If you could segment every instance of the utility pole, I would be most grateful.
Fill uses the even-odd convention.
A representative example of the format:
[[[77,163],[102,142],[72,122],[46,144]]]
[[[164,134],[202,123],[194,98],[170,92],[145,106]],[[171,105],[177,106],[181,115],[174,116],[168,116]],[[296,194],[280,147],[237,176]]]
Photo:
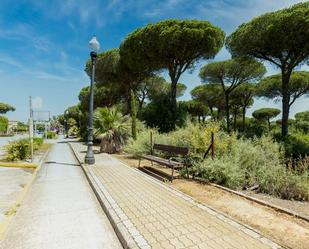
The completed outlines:
[[[29,107],[30,111],[29,126],[29,134],[30,144],[31,158],[31,162],[33,162],[33,116],[32,103],[32,99],[30,95],[29,100]]]

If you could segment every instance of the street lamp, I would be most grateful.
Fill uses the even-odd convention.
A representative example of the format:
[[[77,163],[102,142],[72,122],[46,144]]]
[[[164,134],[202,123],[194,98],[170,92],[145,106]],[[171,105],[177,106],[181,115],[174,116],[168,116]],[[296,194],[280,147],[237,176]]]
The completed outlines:
[[[86,156],[85,157],[85,163],[88,164],[94,164],[95,160],[93,152],[93,101],[94,103],[93,97],[94,93],[93,92],[93,88],[95,72],[97,53],[99,49],[100,45],[95,36],[89,41],[89,45],[91,49],[90,57],[91,56],[92,69],[90,87],[90,93],[89,108],[88,127],[87,126],[88,131],[87,152]]]

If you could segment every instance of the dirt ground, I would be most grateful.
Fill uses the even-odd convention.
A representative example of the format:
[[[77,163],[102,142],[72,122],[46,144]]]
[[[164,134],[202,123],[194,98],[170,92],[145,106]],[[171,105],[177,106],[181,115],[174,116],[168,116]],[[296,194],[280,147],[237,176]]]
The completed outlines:
[[[204,203],[209,206],[228,215],[236,220],[257,230],[263,235],[272,239],[282,245],[289,248],[305,249],[309,249],[309,222],[299,219],[283,213],[278,212],[273,209],[269,208],[236,195],[207,184],[202,184],[191,180],[181,179],[176,179],[171,185],[175,188],[189,195],[199,202]],[[282,200],[271,196],[249,193],[250,195],[294,211],[309,216],[309,202],[299,202]],[[133,167],[137,167],[139,161],[124,154],[118,154],[114,156],[128,165]],[[147,161],[142,161],[141,165],[150,167],[151,163]]]

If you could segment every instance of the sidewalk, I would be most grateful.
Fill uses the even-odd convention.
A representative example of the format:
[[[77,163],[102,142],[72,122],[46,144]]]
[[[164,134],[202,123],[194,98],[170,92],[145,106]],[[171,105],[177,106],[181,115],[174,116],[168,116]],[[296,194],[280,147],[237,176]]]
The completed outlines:
[[[55,144],[38,174],[26,197],[9,227],[4,240],[0,242],[0,249],[89,249],[113,249],[122,248],[120,243],[109,221],[101,208],[73,154],[67,143],[60,143]]]
[[[237,249],[246,248],[281,248],[274,243],[257,233],[203,205],[198,204],[189,197],[152,178],[137,170],[129,167],[111,156],[106,154],[96,154],[96,164],[91,166],[84,166],[87,175],[100,198],[105,209],[116,227],[120,232],[123,239],[129,248],[205,248],[209,249],[226,248],[233,248]],[[73,143],[71,144],[80,162],[84,158],[86,147],[79,143]]]

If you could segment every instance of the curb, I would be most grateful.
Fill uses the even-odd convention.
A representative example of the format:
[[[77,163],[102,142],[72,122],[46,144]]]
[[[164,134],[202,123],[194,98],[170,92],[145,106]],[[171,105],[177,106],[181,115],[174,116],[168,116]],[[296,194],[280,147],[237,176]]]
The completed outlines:
[[[0,167],[4,167],[17,168],[27,168],[34,169],[38,167],[38,165],[34,163],[21,163],[5,162],[0,162]]]
[[[23,188],[19,194],[18,194],[14,204],[13,205],[9,210],[3,219],[4,220],[0,222],[0,241],[5,237],[7,230],[8,227],[25,197],[33,183],[45,160],[47,156],[50,151],[50,147],[44,154],[40,160],[38,165],[35,169],[31,177],[27,183]]]
[[[205,204],[201,204],[197,202],[190,196],[180,191],[169,185],[163,183],[159,180],[155,179],[148,175],[135,168],[130,167],[124,163],[120,160],[109,155],[113,159],[117,160],[123,165],[133,170],[147,178],[153,182],[172,192],[181,198],[189,202],[193,205],[215,216],[219,219],[229,224],[234,227],[239,228],[243,232],[252,237],[269,246],[274,249],[284,248],[288,248],[288,247],[281,245],[273,240],[266,237],[253,228],[247,225],[243,224],[239,222],[233,218],[219,211],[214,208],[210,207]],[[99,186],[96,182],[94,185],[96,185],[94,190],[98,198],[101,198],[103,194],[103,199],[99,201],[111,222],[116,232],[116,233],[124,247],[125,248],[150,248],[150,246],[141,247],[138,245],[132,247],[130,243],[132,241],[132,237],[126,233],[131,231],[127,229],[123,232],[123,225],[119,219],[115,212],[112,208],[108,202],[108,197],[106,198],[102,192],[101,188],[105,186]],[[82,162],[77,153],[74,149],[70,143],[70,146],[75,156],[80,163],[85,173],[87,178],[91,181],[92,180],[88,178],[87,174],[91,175],[91,179],[94,176],[84,167]],[[93,187],[93,182],[89,183]],[[122,225],[119,227],[117,226]]]
[[[228,192],[239,196],[249,200],[255,202],[259,204],[273,209],[279,212],[287,214],[296,218],[302,219],[303,220],[309,222],[309,217],[302,215],[291,210],[287,209],[281,207],[256,198],[234,190],[228,188],[212,183],[210,183],[210,185]]]
[[[83,161],[75,150],[70,142],[68,142],[69,145],[75,157],[79,163],[85,175],[87,180],[93,191],[98,201],[104,212],[108,218],[123,248],[128,249],[135,249],[140,248],[136,243],[133,238],[130,234],[129,230],[124,226],[116,213],[113,209],[108,199],[111,199],[106,196],[106,193],[104,194],[99,186],[97,180],[96,182],[95,178],[88,169],[83,162]]]

